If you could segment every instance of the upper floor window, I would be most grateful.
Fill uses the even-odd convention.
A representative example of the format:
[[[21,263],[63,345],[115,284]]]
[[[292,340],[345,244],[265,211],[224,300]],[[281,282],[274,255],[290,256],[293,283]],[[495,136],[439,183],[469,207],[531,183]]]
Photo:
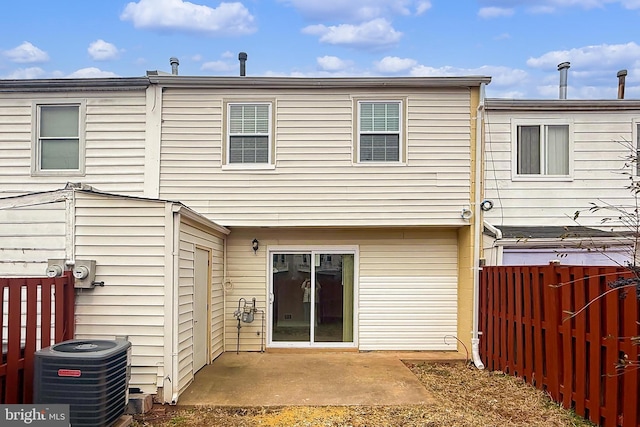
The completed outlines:
[[[271,103],[229,103],[228,108],[228,131],[227,164],[269,164],[271,160]]]
[[[359,127],[358,131],[359,141],[359,162],[399,162],[401,159],[401,101],[359,101]]]
[[[516,156],[517,176],[543,176],[566,177],[570,176],[570,132],[568,124],[538,125],[527,125],[517,125]]]
[[[34,154],[33,167],[35,173],[52,174],[74,174],[81,173],[84,167],[83,146],[84,142],[82,128],[84,109],[82,103],[71,103],[67,104],[35,104]]]

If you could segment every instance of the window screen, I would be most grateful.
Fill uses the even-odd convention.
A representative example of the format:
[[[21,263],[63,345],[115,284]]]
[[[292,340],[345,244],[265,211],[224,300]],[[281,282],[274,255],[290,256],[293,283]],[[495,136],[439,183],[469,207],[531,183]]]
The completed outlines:
[[[395,162],[400,161],[400,102],[360,102],[360,116],[360,162]]]
[[[269,163],[270,131],[270,105],[266,104],[235,104],[229,106],[229,163]]]
[[[79,105],[41,105],[39,109],[38,143],[39,147],[39,170],[78,170],[80,166],[79,109]]]

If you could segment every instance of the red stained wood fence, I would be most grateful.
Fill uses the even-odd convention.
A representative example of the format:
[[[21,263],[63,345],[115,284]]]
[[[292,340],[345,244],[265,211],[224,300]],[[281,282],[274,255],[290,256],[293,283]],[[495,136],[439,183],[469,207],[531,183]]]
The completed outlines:
[[[32,404],[33,394],[34,356],[36,351],[52,344],[74,338],[74,284],[70,271],[63,276],[54,278],[0,278],[0,294],[2,301],[0,308],[0,336],[2,344],[0,351],[0,404]]]
[[[619,278],[630,278],[634,275],[624,268],[610,267],[551,266],[509,266],[483,267],[481,272],[480,299],[480,355],[488,369],[501,371],[521,378],[549,394],[552,399],[597,424],[608,427],[640,427],[640,378],[638,365],[640,326],[640,303],[633,288],[613,289],[608,284]],[[620,369],[621,364],[626,364],[625,369]]]

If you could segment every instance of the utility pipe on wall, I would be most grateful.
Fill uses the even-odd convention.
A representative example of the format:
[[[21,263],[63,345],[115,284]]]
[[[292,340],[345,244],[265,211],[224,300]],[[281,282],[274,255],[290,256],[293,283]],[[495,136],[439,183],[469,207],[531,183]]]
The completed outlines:
[[[172,280],[172,320],[171,318],[173,333],[171,339],[172,344],[171,353],[172,358],[171,375],[172,380],[171,383],[172,390],[171,405],[177,405],[179,389],[179,372],[178,349],[179,345],[178,328],[179,305],[178,290],[180,274],[179,271],[180,229],[180,223],[181,221],[179,212],[173,211],[173,230],[172,259],[173,263]],[[180,209],[177,206],[173,209]]]
[[[476,135],[475,166],[474,223],[473,271],[473,292],[472,347],[472,359],[475,366],[479,369],[484,369],[484,365],[481,360],[479,352],[479,296],[480,244],[482,227],[481,211],[480,207],[481,201],[481,185],[483,152],[482,147],[482,133],[484,106],[484,94],[485,84],[481,82],[479,90],[479,102],[476,114]]]

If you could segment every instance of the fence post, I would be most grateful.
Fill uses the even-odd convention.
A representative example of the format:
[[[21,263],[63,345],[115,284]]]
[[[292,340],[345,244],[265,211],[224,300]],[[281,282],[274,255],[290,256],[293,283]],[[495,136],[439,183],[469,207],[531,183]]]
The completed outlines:
[[[5,387],[5,404],[18,404],[18,387],[10,386],[19,384],[19,367],[21,347],[21,291],[26,279],[18,279],[9,282],[8,311],[7,358],[7,371]]]
[[[546,366],[546,379],[547,390],[555,401],[560,401],[560,370],[561,343],[559,329],[561,327],[562,317],[560,305],[561,288],[556,286],[561,284],[560,278],[554,267],[545,267],[545,278],[542,290],[544,302],[544,314],[538,313],[544,316],[545,322],[545,341],[544,345],[547,354],[544,354]],[[537,335],[541,335],[541,331],[538,331]]]

